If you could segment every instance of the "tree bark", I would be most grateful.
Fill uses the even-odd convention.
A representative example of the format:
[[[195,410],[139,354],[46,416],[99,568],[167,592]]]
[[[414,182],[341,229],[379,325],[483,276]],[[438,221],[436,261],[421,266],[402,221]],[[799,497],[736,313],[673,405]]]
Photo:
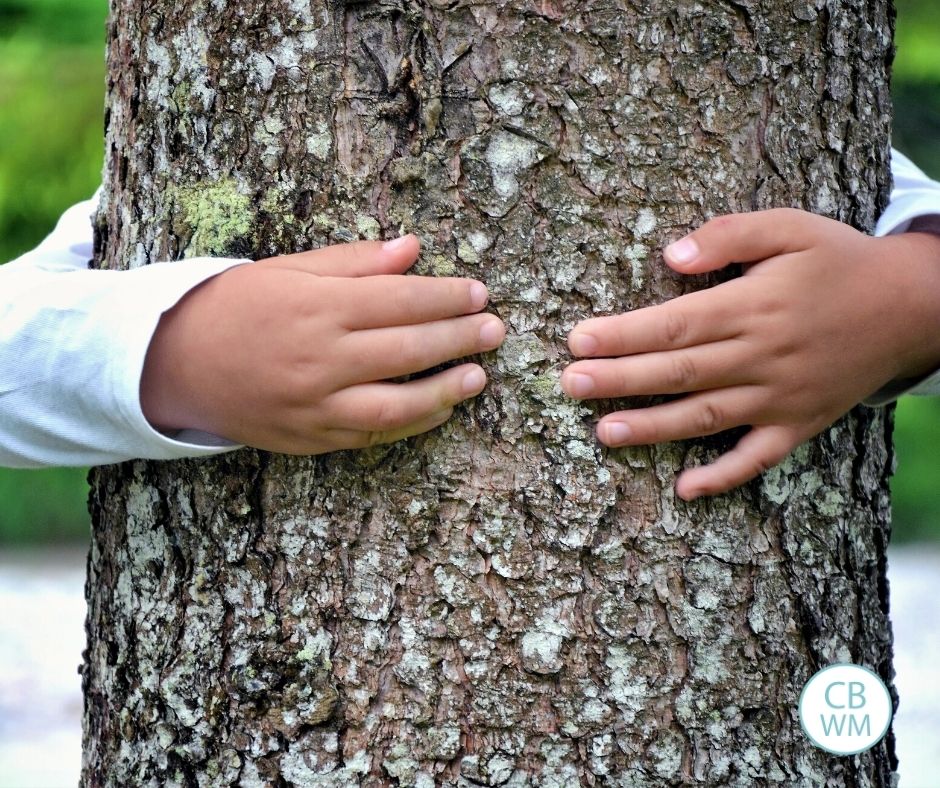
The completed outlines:
[[[862,755],[838,758],[813,747],[800,729],[795,705],[805,680],[826,663],[850,661],[870,666],[891,686],[891,637],[885,574],[892,458],[889,412],[858,408],[759,480],[731,494],[686,505],[671,489],[678,469],[716,457],[736,436],[616,451],[603,450],[591,434],[596,409],[564,398],[557,384],[567,331],[579,320],[659,302],[716,280],[681,281],[660,262],[661,245],[719,212],[799,206],[870,230],[887,197],[892,12],[889,0],[577,0],[273,1],[113,0],[110,27],[106,174],[98,225],[98,264],[115,269],[200,254],[266,256],[355,239],[418,232],[425,246],[419,273],[481,277],[510,333],[503,349],[485,359],[492,383],[447,426],[427,436],[365,452],[298,459],[246,450],[207,461],[135,462],[98,470],[92,475],[93,541],[89,561],[83,783],[90,786],[781,785],[888,786],[896,780],[892,737]]]

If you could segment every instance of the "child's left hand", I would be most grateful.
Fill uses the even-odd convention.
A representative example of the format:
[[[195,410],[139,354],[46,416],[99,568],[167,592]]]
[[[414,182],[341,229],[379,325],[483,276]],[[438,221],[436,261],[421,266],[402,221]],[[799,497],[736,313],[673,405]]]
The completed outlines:
[[[574,362],[562,373],[562,388],[577,399],[689,393],[684,397],[654,407],[610,413],[600,421],[596,433],[609,446],[648,444],[707,435],[746,424],[753,427],[734,448],[709,465],[684,471],[676,482],[677,494],[686,500],[724,492],[751,479],[783,460],[796,446],[821,431],[862,400],[892,380],[921,377],[940,365],[940,236],[914,232],[874,239],[838,222],[796,210],[780,209],[717,218],[665,250],[666,263],[680,273],[697,274],[722,268],[732,262],[753,263],[740,278],[645,309],[582,321],[571,333],[568,344],[574,355],[591,359]]]

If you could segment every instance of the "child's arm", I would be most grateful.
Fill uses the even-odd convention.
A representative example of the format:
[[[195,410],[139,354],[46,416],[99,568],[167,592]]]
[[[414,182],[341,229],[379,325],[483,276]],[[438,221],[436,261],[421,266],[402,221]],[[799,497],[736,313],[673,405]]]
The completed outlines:
[[[165,313],[184,315],[208,293],[224,293],[225,302],[214,313],[221,321],[212,330],[241,323],[262,355],[235,387],[216,392],[218,408],[249,429],[274,421],[287,410],[256,409],[264,394],[282,386],[285,378],[273,376],[274,349],[294,347],[301,353],[324,347],[324,338],[310,336],[310,306],[298,299],[297,270],[271,275],[274,268],[309,267],[325,262],[372,265],[383,271],[402,271],[417,245],[410,239],[390,257],[375,245],[340,247],[306,256],[285,257],[243,266],[247,261],[228,259],[198,259],[158,264],[126,272],[90,271],[92,200],[68,210],[53,233],[36,249],[0,269],[0,465],[15,467],[105,464],[135,457],[165,459],[213,454],[234,448],[243,430],[221,438],[201,431],[212,423],[174,420],[175,394],[165,388],[140,390],[146,357],[158,325],[157,341],[174,320],[160,320]],[[371,441],[396,438],[395,407],[418,399],[439,414],[455,401],[460,370],[442,373],[421,386],[394,388],[356,389],[364,410],[388,402],[378,421],[385,431],[362,425]],[[411,304],[406,297],[417,277],[390,276],[370,281],[387,284],[382,297],[401,306],[395,317],[405,323],[428,310],[427,301],[454,287],[453,280],[429,280],[433,287],[421,292],[422,303]],[[463,319],[494,324],[492,341],[471,343],[450,333],[435,347],[449,358],[498,346],[503,330],[497,318],[478,315]],[[366,314],[373,305],[343,297],[349,279],[332,281],[330,313],[334,318]],[[209,328],[199,337],[191,337],[162,362],[169,367],[168,382],[181,370],[190,368],[197,348],[206,348]],[[347,369],[361,368],[360,347],[345,343],[331,356]],[[365,442],[345,422],[332,426],[337,447]],[[230,348],[216,346],[217,359],[244,359],[245,343]],[[152,419],[167,431],[156,430],[142,408],[141,394],[154,395]],[[293,413],[304,418],[323,403],[293,403]],[[341,248],[374,251],[364,258],[343,259]],[[250,388],[254,399],[239,410],[236,393]],[[463,373],[474,372],[479,389],[483,387],[482,369],[464,364]],[[230,278],[237,272],[257,268],[259,277]],[[293,334],[265,338],[274,325]],[[426,417],[422,423],[405,425],[412,431],[433,426]],[[427,358],[411,349],[416,364]],[[195,385],[209,390],[207,376]],[[440,310],[456,309],[453,298]],[[206,361],[205,376],[217,373]],[[381,375],[384,360],[374,366]]]
[[[390,242],[360,242],[266,260],[228,271],[196,289],[163,316],[148,353],[141,386],[142,405],[150,421],[166,431],[192,427],[262,449],[297,454],[313,454],[390,442],[435,428],[447,420],[456,404],[479,393],[486,383],[481,366],[468,363],[407,383],[382,382],[395,377],[420,372],[448,361],[497,348],[506,332],[498,317],[481,312],[488,298],[485,286],[474,280],[400,276],[416,261],[420,244],[413,235]]]
[[[894,396],[940,366],[940,236],[915,230],[879,238],[868,237],[845,225],[796,210],[784,209],[719,217],[665,250],[666,262],[678,272],[693,274],[719,269],[732,262],[753,263],[742,277],[656,306],[621,315],[585,320],[572,331],[568,343],[574,355],[592,359],[575,362],[563,372],[562,387],[573,398],[601,398],[653,394],[689,394],[663,405],[608,414],[598,424],[599,440],[612,447],[692,438],[743,425],[753,427],[734,448],[710,465],[684,471],[677,481],[677,494],[686,499],[724,492],[751,479],[781,461],[794,448],[832,423],[851,407],[892,383]],[[905,205],[896,192],[895,226],[908,227],[916,213],[940,213],[940,192],[926,180],[926,198]]]

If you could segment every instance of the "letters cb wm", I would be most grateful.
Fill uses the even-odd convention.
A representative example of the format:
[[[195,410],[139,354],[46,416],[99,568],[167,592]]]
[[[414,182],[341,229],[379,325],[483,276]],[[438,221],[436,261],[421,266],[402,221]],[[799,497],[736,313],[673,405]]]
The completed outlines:
[[[879,676],[867,668],[855,664],[841,663],[823,668],[811,677],[801,693],[798,710],[801,726],[814,745],[835,755],[851,755],[866,751],[879,742],[885,735],[892,719],[893,707],[891,696]]]

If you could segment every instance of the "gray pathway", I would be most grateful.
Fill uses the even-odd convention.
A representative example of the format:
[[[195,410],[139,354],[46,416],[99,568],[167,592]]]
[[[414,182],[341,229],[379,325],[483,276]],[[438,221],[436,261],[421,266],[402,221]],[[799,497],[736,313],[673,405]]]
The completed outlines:
[[[81,695],[77,670],[84,642],[84,554],[79,552],[0,553],[0,788],[72,788],[77,784],[80,762]],[[895,632],[897,683],[902,703],[895,724],[900,761],[901,788],[932,788],[940,784],[940,677],[937,666],[940,655],[940,549],[917,546],[893,551],[889,571]]]
[[[82,700],[77,670],[84,645],[84,552],[38,552],[0,552],[0,788],[74,788],[78,782],[81,754],[81,722]]]
[[[901,700],[895,723],[901,788],[934,788],[940,784],[940,673],[938,667],[940,656],[940,549],[934,547],[913,546],[893,551],[889,558],[889,576],[895,645],[896,686]]]

